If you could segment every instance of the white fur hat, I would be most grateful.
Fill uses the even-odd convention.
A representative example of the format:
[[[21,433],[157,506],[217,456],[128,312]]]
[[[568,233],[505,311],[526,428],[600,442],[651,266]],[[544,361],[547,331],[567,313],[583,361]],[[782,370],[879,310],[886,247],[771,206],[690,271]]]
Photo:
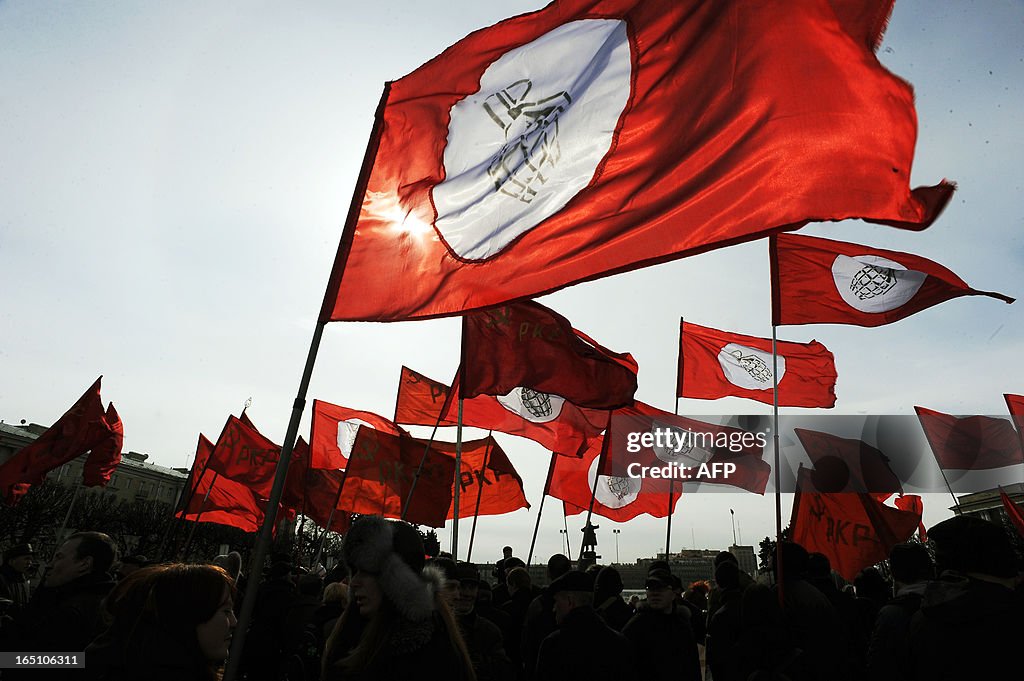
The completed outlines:
[[[344,560],[353,574],[358,571],[369,573],[375,577],[383,593],[403,617],[414,620],[426,619],[431,616],[434,608],[434,597],[437,582],[433,575],[424,574],[425,554],[421,536],[412,526],[404,522],[389,522],[378,516],[361,516],[351,527],[344,540],[343,551]]]

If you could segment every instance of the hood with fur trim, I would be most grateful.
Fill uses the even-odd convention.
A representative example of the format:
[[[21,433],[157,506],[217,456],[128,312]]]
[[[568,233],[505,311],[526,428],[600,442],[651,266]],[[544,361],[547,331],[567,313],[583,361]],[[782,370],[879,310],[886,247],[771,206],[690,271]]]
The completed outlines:
[[[415,529],[405,522],[390,522],[378,516],[363,516],[352,525],[345,539],[343,550],[344,559],[352,573],[361,572],[374,576],[383,594],[402,617],[412,620],[423,620],[431,617],[434,610],[435,596],[443,583],[443,575],[432,568],[422,569],[424,555],[422,541]]]

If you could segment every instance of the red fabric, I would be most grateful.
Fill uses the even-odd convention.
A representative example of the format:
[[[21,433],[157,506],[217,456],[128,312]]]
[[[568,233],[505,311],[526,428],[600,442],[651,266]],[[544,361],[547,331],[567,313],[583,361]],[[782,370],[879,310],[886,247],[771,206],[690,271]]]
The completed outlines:
[[[359,217],[344,233],[321,315],[322,320],[395,320],[450,315],[556,290],[567,285],[764,236],[769,230],[796,229],[808,221],[861,218],[913,229],[927,227],[952,195],[952,185],[908,191],[917,127],[911,86],[882,67],[871,50],[878,41],[891,0],[866,3],[702,2],[695,0],[563,0],[473,33],[391,86],[369,149],[371,164]],[[486,258],[460,255],[438,223],[437,186],[464,173],[444,166],[453,107],[463,101],[480,106],[475,118],[487,125],[483,104],[500,95],[500,89],[480,90],[484,72],[506,52],[525,45],[570,22],[598,17],[627,23],[629,84],[614,88],[613,101],[599,100],[588,111],[619,113],[604,129],[612,139],[595,170],[541,173],[538,202],[569,181],[584,186],[564,206]],[[473,185],[465,209],[474,230],[493,228],[496,210],[481,203],[499,189]],[[517,74],[529,83],[549,76],[549,62],[531,72],[529,59],[522,59]],[[493,154],[506,142],[494,127]],[[568,135],[568,122],[561,122],[553,137]],[[510,75],[497,89],[518,80]],[[480,140],[474,150],[491,148]]]
[[[468,399],[482,394],[503,396],[519,386],[560,396],[580,407],[611,409],[632,404],[637,385],[637,364],[631,355],[609,351],[574,329],[565,317],[533,301],[524,302],[466,315],[463,319],[463,360],[461,370],[461,398]]]
[[[548,397],[548,401],[532,408],[518,408],[515,402],[504,400],[505,405],[494,396],[482,395],[463,401],[463,425],[529,438],[556,453],[577,457],[591,438],[599,437],[607,422],[608,414],[606,410],[579,408],[570,402]],[[446,403],[445,396],[452,390],[444,384],[404,368],[397,398],[396,419],[401,423],[430,426],[457,426],[458,406],[456,399]]]
[[[95,486],[106,486],[121,460],[124,437],[123,424],[113,404],[109,403],[103,422],[106,432],[104,438],[96,445],[92,449],[83,465],[83,484],[90,487]]]
[[[1014,503],[1004,491],[1000,488],[1000,497],[1008,517],[1020,536],[1024,539],[1024,513],[1018,505]]]
[[[668,490],[661,480],[632,478],[599,474],[601,464],[599,460],[604,444],[603,437],[593,441],[580,458],[555,456],[554,468],[546,493],[565,502],[566,514],[571,515],[587,511],[594,495],[593,513],[617,522],[625,522],[645,513],[654,517],[667,517],[669,510],[669,499]],[[677,484],[672,499],[673,512],[680,496],[681,485]]]
[[[860,440],[843,438],[830,434],[795,427],[795,432],[815,468],[810,475],[817,490],[833,492],[860,492],[872,494],[880,502],[895,494],[902,494],[902,484],[889,465],[890,459],[877,449]]]
[[[975,470],[1000,468],[1024,463],[1024,455],[1018,435],[1009,421],[983,416],[972,416],[960,418],[921,407],[915,406],[922,427],[940,469]]]
[[[772,355],[772,340],[723,331],[684,322],[681,329],[681,346],[678,376],[678,396],[702,399],[715,399],[728,396],[744,397],[768,404],[773,404]],[[833,355],[821,344],[813,340],[807,344],[783,341],[776,342],[779,362],[778,406],[819,407],[830,408],[835,405],[835,386],[837,375]],[[726,372],[728,366],[732,372],[732,380]]]
[[[637,401],[634,406],[614,411],[609,430],[611,434],[609,454],[603,466],[604,473],[613,476],[626,476],[631,463],[662,468],[671,462],[686,467],[686,481],[728,485],[763,495],[771,472],[771,466],[763,460],[764,451],[753,433],[730,427],[712,424],[676,415]],[[663,434],[666,428],[681,434],[694,433],[692,440],[677,446],[663,440],[655,441],[655,428]],[[663,479],[653,479],[646,482],[648,488],[668,492],[669,482]],[[642,434],[651,433],[651,446],[644,446],[642,439],[636,436],[632,447],[638,451],[630,451],[630,433]],[[726,476],[722,464],[734,464],[736,469]],[[729,445],[718,446],[727,442],[734,443],[731,451]],[[677,494],[681,485],[675,484]]]
[[[399,518],[426,449],[423,443],[405,434],[396,436],[381,430],[359,427],[337,508],[360,514],[376,514],[391,518]],[[427,453],[413,496],[404,518],[411,523],[440,527],[444,525],[448,510],[452,503],[452,492],[455,475],[455,462],[453,458],[431,446]]]
[[[451,390],[449,386],[403,366],[401,372],[396,402],[395,422],[400,424],[434,426],[438,423],[443,408]]]
[[[463,442],[461,456],[459,517],[499,515],[530,507],[525,495],[521,477],[493,437],[489,437],[478,440]],[[455,458],[455,443],[433,441],[431,447]],[[454,496],[446,518],[454,518]],[[425,448],[428,441],[419,440]]]
[[[192,521],[217,523],[236,527],[247,532],[256,532],[262,524],[264,513],[258,500],[251,489],[245,485],[223,477],[205,465],[214,450],[214,445],[201,434],[192,470],[198,477],[193,490],[189,497],[185,511],[180,512],[176,515]]]
[[[300,435],[296,442],[281,502],[282,506],[294,513],[301,513],[314,521],[319,527],[329,529],[335,532],[346,532],[350,524],[349,512],[339,510],[335,511],[332,518],[331,512],[337,502],[345,475],[343,471],[310,468],[310,447]],[[330,528],[326,526],[330,519]]]
[[[269,498],[282,448],[261,434],[252,426],[233,416],[229,416],[210,457],[209,468],[224,477],[247,486],[258,496],[265,499]]]
[[[314,400],[311,430],[311,450],[312,454],[311,467],[317,469],[338,469],[345,468],[347,464],[347,456],[341,447],[341,443],[351,443],[355,437],[353,430],[346,422],[355,426],[365,424],[374,429],[393,434],[398,434],[399,430],[396,425],[387,419],[371,412],[347,408],[319,400]]]
[[[1021,444],[1024,449],[1024,396],[1011,394],[1003,394],[1009,411],[1015,424]]]
[[[774,325],[793,325],[823,323],[850,324],[871,327],[892,323],[927,308],[959,296],[984,295],[1010,302],[1014,300],[1001,294],[972,289],[954,273],[941,265],[920,256],[820,238],[789,234],[780,234],[771,238],[773,321]]]
[[[886,559],[894,545],[908,540],[920,524],[921,514],[901,510],[884,505],[867,493],[815,493],[809,470],[800,469],[791,522],[791,540],[803,546],[809,552],[820,552],[829,558],[832,568],[850,582],[860,570]]]
[[[914,513],[921,517],[923,513],[923,500],[919,495],[907,494],[898,496],[894,500],[894,504],[898,509]],[[919,539],[923,542],[928,541],[927,532],[923,522],[919,522],[918,531]]]
[[[27,491],[29,486],[41,483],[48,472],[80,456],[99,444],[109,433],[104,420],[106,416],[100,395],[101,376],[70,408],[37,439],[17,452],[0,466],[0,490],[8,504],[14,504]]]

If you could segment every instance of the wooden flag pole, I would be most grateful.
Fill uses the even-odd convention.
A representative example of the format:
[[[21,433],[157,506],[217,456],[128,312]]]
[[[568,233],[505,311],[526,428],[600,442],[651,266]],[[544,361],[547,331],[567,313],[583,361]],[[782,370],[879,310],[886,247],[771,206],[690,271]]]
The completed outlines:
[[[181,554],[182,561],[186,560],[193,541],[194,534],[204,512],[211,492],[218,478],[218,473],[215,471],[209,487],[204,498],[192,527],[191,528],[187,539]]]
[[[304,410],[309,384],[325,326],[330,318],[330,311],[339,291],[341,278],[355,232],[356,225],[380,139],[384,110],[390,90],[390,81],[384,87],[375,115],[374,123],[364,156],[360,173],[350,204],[349,210],[317,323],[314,328],[306,361],[293,406],[264,519],[254,548],[246,590],[222,681],[236,681],[259,586],[264,561],[269,551],[274,526],[300,421]]]
[[[324,532],[320,539],[318,547],[311,566],[312,567],[318,564],[322,554],[326,539],[326,534],[333,522],[333,518],[337,510],[337,505],[340,499],[345,480],[347,477],[347,471],[342,471],[342,479],[339,485],[339,489],[333,506],[328,518]]]
[[[556,453],[552,452],[545,484],[543,490],[540,504],[538,509],[538,513],[527,559],[527,566],[530,565],[535,547],[545,500],[548,492],[554,469]]]
[[[457,429],[455,471],[455,476],[453,500],[453,505],[452,556],[452,560],[457,560],[458,550],[459,504],[460,500],[461,478],[462,431],[463,425],[463,400],[460,395],[458,402]]]
[[[475,506],[470,539],[466,560],[466,562],[471,562],[471,557],[479,513],[479,509],[481,504],[483,487],[484,487],[482,480],[478,479],[478,493]],[[485,476],[490,453],[493,431],[488,432],[488,441],[485,449],[481,471],[481,477]]]
[[[439,412],[437,421],[434,426],[428,441],[424,449],[424,453],[413,477],[409,492],[406,497],[401,510],[400,519],[405,520],[408,509],[411,503],[416,486],[431,447],[435,439],[443,414],[443,407],[441,412]]]

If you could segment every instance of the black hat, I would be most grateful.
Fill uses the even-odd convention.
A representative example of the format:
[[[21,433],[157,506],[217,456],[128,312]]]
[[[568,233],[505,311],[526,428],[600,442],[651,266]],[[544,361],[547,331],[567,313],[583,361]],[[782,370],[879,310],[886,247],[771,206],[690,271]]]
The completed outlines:
[[[377,576],[378,583],[385,595],[404,617],[417,621],[430,617],[433,611],[433,588],[421,574],[425,563],[424,544],[417,530],[405,522],[389,522],[378,516],[361,516],[353,523],[345,539],[343,550],[344,560],[353,572],[363,571]]]
[[[4,553],[4,560],[5,562],[14,558],[29,555],[31,556],[35,554],[30,544],[25,543],[23,544],[17,544],[7,549]]]
[[[548,594],[552,596],[560,592],[591,592],[593,589],[593,581],[592,576],[577,570],[571,570],[555,580],[548,586]]]
[[[645,583],[645,588],[652,589],[672,588],[673,584],[673,576],[667,571],[659,569],[655,569],[649,573]]]
[[[462,562],[456,565],[456,570],[457,578],[461,583],[472,584],[478,584],[481,582],[478,568],[474,563]]]

